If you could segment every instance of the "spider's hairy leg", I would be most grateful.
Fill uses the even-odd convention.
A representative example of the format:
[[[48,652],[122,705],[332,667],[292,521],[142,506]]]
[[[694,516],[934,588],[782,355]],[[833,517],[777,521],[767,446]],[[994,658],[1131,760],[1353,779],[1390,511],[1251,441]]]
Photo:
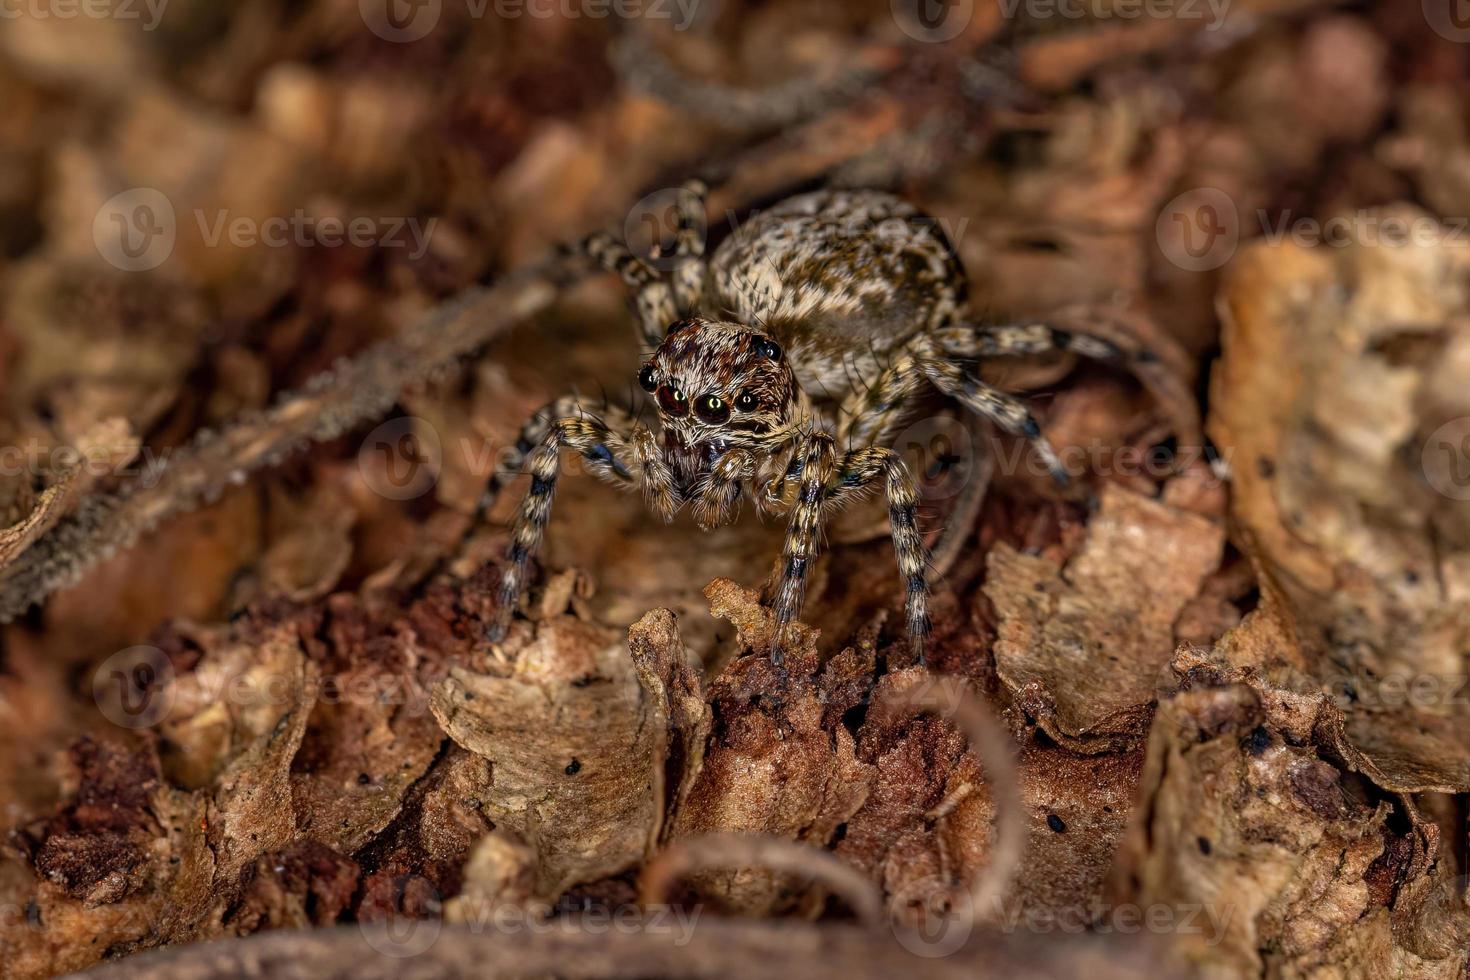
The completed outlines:
[[[771,661],[779,667],[782,662],[786,629],[799,614],[804,596],[808,572],[817,555],[826,489],[835,471],[836,453],[833,437],[825,432],[816,432],[804,438],[797,456],[802,462],[800,482],[785,538],[779,581],[775,596],[777,627],[771,649]]]
[[[924,365],[926,375],[941,392],[955,398],[968,408],[991,420],[1005,431],[1026,438],[1043,461],[1056,485],[1066,487],[1070,478],[1052,446],[1041,433],[1040,427],[1024,401],[987,384],[970,374],[963,362],[948,360],[935,360]]]
[[[886,445],[894,436],[894,429],[901,423],[907,403],[926,383],[923,362],[931,357],[932,343],[927,335],[920,334],[895,351],[888,365],[871,384],[855,386],[839,410],[838,441],[840,445]]]
[[[676,319],[676,309],[672,290],[646,262],[636,256],[622,243],[606,232],[597,232],[582,242],[582,250],[603,268],[619,275],[634,294],[634,301],[640,325],[640,337],[645,346],[655,348],[662,342],[667,326]]]
[[[753,476],[756,466],[756,457],[749,449],[735,448],[725,452],[711,468],[708,474],[696,487],[691,500],[691,511],[700,528],[705,530],[731,523],[737,514],[745,483]]]
[[[585,415],[561,417],[553,422],[530,461],[531,485],[516,517],[507,554],[509,564],[502,578],[497,616],[488,636],[493,642],[503,638],[526,582],[528,566],[540,545],[550,517],[552,501],[561,465],[561,449],[580,452],[592,474],[607,482],[627,487],[642,485],[646,493],[658,498],[677,498],[673,482],[649,485],[668,471],[639,465],[641,433],[636,429],[627,436],[621,435],[605,420]],[[627,425],[626,415],[618,420]],[[666,505],[676,509],[677,502]]]
[[[707,265],[705,261],[706,199],[709,190],[704,181],[693,178],[681,184],[677,196],[677,224],[675,254],[671,275],[674,304],[680,316],[691,316],[699,311],[707,275]]]
[[[472,518],[461,536],[459,545],[461,549],[477,528],[483,525],[504,490],[523,470],[527,459],[533,451],[546,437],[556,420],[580,414],[581,410],[577,397],[569,394],[555,399],[531,415],[522,426],[516,443],[508,449],[505,458],[488,479],[475,508]]]
[[[907,467],[897,453],[888,448],[871,447],[846,454],[838,468],[835,485],[827,493],[827,504],[834,508],[853,498],[864,495],[882,480],[888,503],[892,540],[900,575],[906,590],[906,626],[921,664],[924,658],[924,644],[931,628],[928,612],[929,591],[927,581],[928,551],[916,526],[917,491]]]
[[[937,346],[944,354],[961,359],[1033,355],[1059,351],[1072,352],[1093,360],[1123,366],[1138,362],[1151,362],[1157,358],[1149,351],[1130,352],[1103,338],[1041,322],[996,325],[974,325],[962,324],[941,328],[934,335]]]

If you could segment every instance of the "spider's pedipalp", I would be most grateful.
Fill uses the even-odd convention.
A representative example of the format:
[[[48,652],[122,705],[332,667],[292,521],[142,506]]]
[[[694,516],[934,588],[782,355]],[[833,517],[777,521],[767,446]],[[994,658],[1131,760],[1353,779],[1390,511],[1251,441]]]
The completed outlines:
[[[731,523],[737,514],[745,483],[755,473],[756,457],[750,450],[737,448],[726,451],[711,468],[707,477],[695,486],[691,499],[691,511],[698,525],[705,530]]]

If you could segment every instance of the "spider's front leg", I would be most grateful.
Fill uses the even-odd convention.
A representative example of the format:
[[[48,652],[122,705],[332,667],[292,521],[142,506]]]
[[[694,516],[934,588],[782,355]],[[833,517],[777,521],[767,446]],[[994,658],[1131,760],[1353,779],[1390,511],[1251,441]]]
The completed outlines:
[[[777,639],[772,648],[773,663],[781,664],[781,644],[788,626],[800,613],[808,568],[816,556],[822,521],[830,511],[873,490],[881,482],[887,496],[893,545],[906,594],[906,625],[920,663],[924,656],[924,644],[932,626],[928,615],[927,550],[916,524],[917,490],[899,454],[882,446],[857,450],[837,459],[832,437],[820,432],[810,437],[800,449],[801,477],[784,548],[780,579],[776,593]]]
[[[817,555],[823,508],[828,485],[835,470],[836,452],[833,437],[826,432],[815,432],[802,441],[796,458],[801,461],[801,476],[785,539],[779,582],[775,596],[777,630],[771,646],[771,659],[776,666],[782,665],[786,628],[797,618],[803,602],[808,572]]]
[[[835,484],[827,494],[826,505],[831,509],[836,509],[851,499],[863,496],[882,481],[888,504],[892,541],[900,574],[906,593],[906,626],[920,663],[924,663],[924,645],[932,627],[928,614],[928,551],[916,526],[917,490],[907,467],[897,452],[883,447],[872,447],[847,454],[839,466]]]
[[[548,521],[561,463],[561,449],[579,452],[594,475],[612,484],[630,488],[641,485],[650,504],[663,515],[670,516],[678,509],[678,496],[669,469],[665,466],[647,429],[633,424],[624,412],[608,412],[610,421],[586,415],[570,415],[554,421],[530,460],[531,485],[516,518],[507,555],[509,563],[502,579],[496,618],[488,636],[493,642],[503,639],[526,582],[529,563],[541,544]]]

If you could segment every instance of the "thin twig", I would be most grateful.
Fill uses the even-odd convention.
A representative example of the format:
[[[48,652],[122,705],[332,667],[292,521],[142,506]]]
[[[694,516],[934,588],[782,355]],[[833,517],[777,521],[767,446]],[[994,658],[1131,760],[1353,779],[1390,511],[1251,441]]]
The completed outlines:
[[[844,900],[862,922],[875,927],[883,925],[881,896],[872,882],[864,875],[826,850],[767,835],[713,833],[674,842],[645,865],[639,881],[640,904],[647,906],[664,905],[673,884],[686,875],[700,870],[759,868],[800,876],[825,886]]]
[[[129,547],[162,522],[210,502],[260,469],[273,466],[310,444],[334,438],[389,411],[403,389],[432,376],[484,345],[508,328],[550,305],[563,284],[588,271],[563,255],[488,288],[474,287],[435,309],[399,337],[378,344],[316,377],[301,391],[284,394],[271,409],[241,417],[221,433],[200,432],[191,444],[140,480],[114,494],[87,498],[74,512],[7,566],[0,587],[0,622],[9,622],[56,590],[76,583],[90,567]],[[880,141],[903,133],[922,141],[922,121],[935,113],[953,113],[958,108],[932,96],[917,106],[907,70],[894,72],[858,103],[718,161],[700,172],[729,179],[710,196],[714,214],[804,182],[872,149]]]
[[[834,976],[849,980],[885,980],[892,977],[922,976],[931,980],[983,980],[988,977],[1071,978],[1110,980],[1141,976],[1167,980],[1184,975],[1146,936],[1123,937],[977,933],[966,946],[943,958],[918,958],[890,936],[852,925],[733,920],[701,916],[681,931],[670,920],[638,930],[579,927],[573,920],[560,927],[486,933],[450,926],[430,937],[423,952],[387,954],[372,949],[358,928],[346,927],[310,931],[282,930],[224,942],[180,947],[134,957],[90,971],[95,980],[212,980],[241,977],[270,977],[280,980],[476,980],[487,978],[555,976],[570,978],[726,978],[735,974],[746,980],[786,980],[793,976]],[[405,922],[403,930],[431,928],[431,922]]]

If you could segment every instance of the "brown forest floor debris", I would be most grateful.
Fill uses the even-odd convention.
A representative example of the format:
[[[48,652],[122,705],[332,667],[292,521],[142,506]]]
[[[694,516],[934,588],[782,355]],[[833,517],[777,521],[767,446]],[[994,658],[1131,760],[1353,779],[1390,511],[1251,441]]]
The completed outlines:
[[[170,1],[154,30],[117,18],[6,17],[0,42],[0,666],[0,973],[25,980],[101,966],[100,976],[851,976],[1466,976],[1470,968],[1470,686],[1470,180],[1470,44],[1430,3],[1239,0],[1209,19],[1122,15],[1123,5],[983,4],[947,43],[887,1],[700,4],[694,29],[573,16],[474,16],[474,5],[436,4],[437,25],[412,44],[384,38],[368,4]],[[969,273],[972,309],[993,321],[1042,319],[1152,354],[1124,370],[1062,355],[976,365],[985,379],[1023,394],[1075,480],[1056,487],[1027,446],[936,404],[896,438],[920,480],[922,532],[939,550],[927,664],[904,639],[883,503],[855,508],[832,527],[782,668],[771,663],[772,612],[761,603],[783,522],[746,519],[707,536],[576,475],[564,480],[530,599],[505,643],[488,643],[512,492],[454,555],[481,485],[529,412],[568,389],[619,401],[640,363],[622,291],[553,247],[606,227],[643,249],[657,194],[695,171],[711,180],[709,244],[791,189],[823,183],[889,186],[935,214]],[[399,223],[401,241],[333,247],[310,235],[273,246],[213,234],[220,217],[258,227],[272,218]],[[107,247],[108,220],[156,217],[160,196],[174,213],[170,254],[146,271]]]

